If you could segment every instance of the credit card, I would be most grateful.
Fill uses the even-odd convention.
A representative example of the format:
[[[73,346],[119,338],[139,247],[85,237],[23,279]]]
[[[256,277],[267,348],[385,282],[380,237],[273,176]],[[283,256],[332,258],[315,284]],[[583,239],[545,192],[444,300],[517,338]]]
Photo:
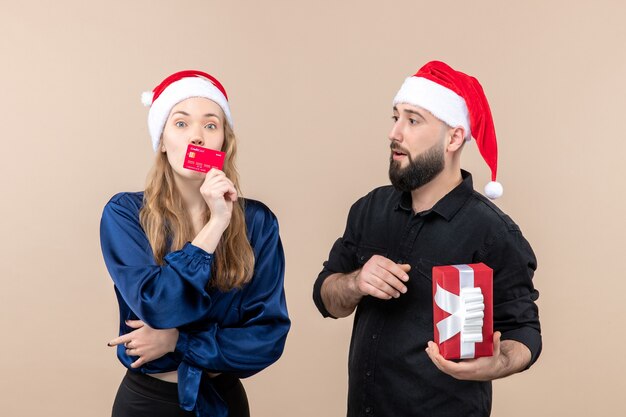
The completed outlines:
[[[187,149],[183,167],[192,170],[205,173],[213,168],[222,169],[223,167],[225,157],[225,153],[223,152],[190,144]]]

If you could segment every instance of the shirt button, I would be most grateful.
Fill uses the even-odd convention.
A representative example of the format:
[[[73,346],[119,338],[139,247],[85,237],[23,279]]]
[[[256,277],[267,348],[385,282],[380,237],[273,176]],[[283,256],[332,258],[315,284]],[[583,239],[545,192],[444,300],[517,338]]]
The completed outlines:
[[[372,412],[372,408],[370,407],[366,407],[365,410],[366,413],[369,414]]]
[[[369,371],[366,371],[366,376],[369,377],[371,376],[371,371],[367,370]]]
[[[363,256],[360,256],[360,260],[363,261],[364,261],[365,257],[366,256],[361,255]]]
[[[372,339],[376,340],[378,336],[377,334],[373,334],[372,337]]]
[[[397,262],[399,264],[403,264],[404,263],[403,259],[398,259]]]

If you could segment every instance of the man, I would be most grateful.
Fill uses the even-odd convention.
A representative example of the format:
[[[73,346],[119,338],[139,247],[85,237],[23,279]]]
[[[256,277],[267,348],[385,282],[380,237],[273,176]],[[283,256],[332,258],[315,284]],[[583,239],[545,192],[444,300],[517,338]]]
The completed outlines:
[[[491,113],[482,88],[476,79],[454,70],[444,63],[435,61],[427,64],[405,81],[394,100],[392,129],[389,135],[391,151],[389,174],[392,185],[375,189],[352,206],[344,235],[336,241],[314,287],[314,302],[325,317],[347,317],[356,309],[349,358],[348,416],[489,416],[491,408],[491,381],[526,369],[537,360],[541,349],[541,338],[536,301],[538,294],[531,283],[536,264],[535,255],[517,225],[491,202],[473,190],[471,175],[459,167],[464,142],[474,137],[485,160],[492,170],[492,181],[486,186],[486,194],[494,199],[502,194],[502,186],[496,182],[497,148]],[[493,269],[494,356],[450,362],[442,357],[433,339],[432,267],[438,265],[470,264],[482,262]]]

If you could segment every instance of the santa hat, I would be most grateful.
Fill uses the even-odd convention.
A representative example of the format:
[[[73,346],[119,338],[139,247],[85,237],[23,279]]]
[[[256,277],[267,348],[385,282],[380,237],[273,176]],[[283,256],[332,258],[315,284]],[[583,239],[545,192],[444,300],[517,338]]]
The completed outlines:
[[[438,61],[431,61],[425,65],[414,75],[406,79],[394,99],[393,104],[404,103],[409,104],[423,108],[451,127],[463,127],[465,132],[465,139],[469,141],[474,136],[480,153],[492,172],[491,181],[485,187],[485,194],[492,199],[500,197],[504,191],[502,185],[496,181],[497,169],[497,144],[494,125],[489,105],[483,90],[477,79],[453,69],[445,63]]]
[[[167,77],[151,91],[142,93],[142,103],[146,106],[150,106],[148,118],[148,125],[154,151],[157,151],[163,129],[172,108],[181,101],[193,97],[203,97],[211,100],[220,106],[231,129],[233,124],[226,91],[220,82],[212,76],[204,72],[193,70],[185,70],[173,74]]]

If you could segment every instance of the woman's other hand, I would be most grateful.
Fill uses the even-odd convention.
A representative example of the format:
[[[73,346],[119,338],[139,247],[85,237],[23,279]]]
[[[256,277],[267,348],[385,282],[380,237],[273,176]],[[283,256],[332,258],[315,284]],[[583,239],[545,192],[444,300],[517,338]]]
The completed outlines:
[[[158,359],[166,354],[175,350],[179,335],[179,331],[175,328],[169,329],[154,329],[149,326],[140,320],[127,320],[126,324],[135,330],[114,339],[107,344],[110,346],[116,346],[122,344],[126,347],[126,355],[139,357],[131,365],[132,368],[137,368],[148,362]]]

